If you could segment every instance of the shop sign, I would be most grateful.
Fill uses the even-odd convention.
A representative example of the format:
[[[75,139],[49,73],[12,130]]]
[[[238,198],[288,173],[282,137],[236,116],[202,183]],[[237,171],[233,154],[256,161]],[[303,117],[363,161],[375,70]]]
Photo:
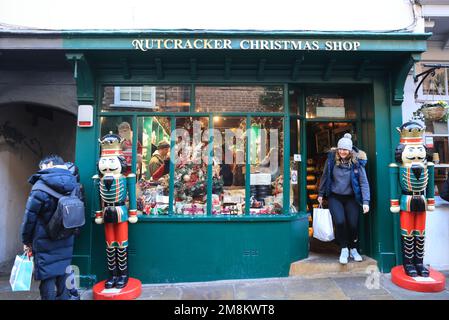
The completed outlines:
[[[133,39],[132,42],[134,49],[143,51],[154,50],[176,50],[193,49],[220,50],[224,49],[229,50],[283,50],[316,51],[322,50],[327,51],[358,51],[361,45],[360,41],[322,40],[286,39],[197,39],[158,38],[151,39]]]

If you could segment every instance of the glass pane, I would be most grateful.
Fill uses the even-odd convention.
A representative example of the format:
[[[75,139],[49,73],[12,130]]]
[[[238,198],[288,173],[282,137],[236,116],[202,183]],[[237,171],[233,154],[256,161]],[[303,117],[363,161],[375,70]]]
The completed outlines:
[[[170,158],[170,119],[166,117],[138,117],[138,148],[140,148],[141,159],[139,169],[137,195],[137,207],[139,212],[149,215],[161,215],[168,214],[169,204],[169,180]]]
[[[109,86],[104,87],[102,103],[102,111],[143,111],[166,112],[188,112],[190,107],[190,96],[191,86],[147,86],[135,86],[131,87]]]
[[[300,90],[297,88],[293,88],[289,90],[289,102],[290,114],[299,115],[300,113],[299,107],[298,100],[300,97]]]
[[[346,97],[335,95],[323,95],[318,94],[314,95],[310,95],[306,97],[306,118],[328,118],[355,119],[357,116],[356,106],[356,102],[355,98]]]
[[[197,112],[278,112],[283,112],[283,86],[197,86],[195,91],[196,109]]]
[[[250,188],[251,192],[250,214],[282,214],[283,202],[283,119],[279,117],[256,117],[251,119],[251,128],[249,128],[250,142],[251,145],[250,150],[251,184]]]
[[[439,196],[443,189],[444,184],[448,176],[448,174],[449,168],[437,168],[436,166],[435,171],[435,196]]]
[[[299,206],[300,186],[300,163],[300,150],[300,120],[291,119],[290,124],[290,171],[290,178],[291,176],[290,185],[291,190],[290,195],[290,204],[291,206],[290,211],[293,212],[299,212],[300,208]]]
[[[125,175],[131,173],[133,160],[132,157],[132,146],[133,132],[136,130],[132,130],[131,126],[132,122],[132,116],[121,116],[119,117],[101,117],[101,137],[111,132],[118,135],[122,138],[121,147],[122,145],[122,153],[126,161],[127,167],[124,172]],[[140,173],[139,169],[141,161],[142,147],[141,143],[138,141],[137,151],[138,155],[137,164],[137,170],[136,175],[139,175]]]
[[[176,135],[175,158],[174,197],[175,202],[174,207],[175,214],[194,215],[202,215],[206,214],[207,208],[206,204],[207,198],[207,167],[208,159],[207,155],[208,147],[208,118],[204,117],[202,118],[185,117],[176,119]]]
[[[245,174],[246,144],[245,140],[246,122],[246,118],[228,117],[214,117],[214,175],[212,193],[212,214],[221,214],[240,215],[244,214],[245,198]]]

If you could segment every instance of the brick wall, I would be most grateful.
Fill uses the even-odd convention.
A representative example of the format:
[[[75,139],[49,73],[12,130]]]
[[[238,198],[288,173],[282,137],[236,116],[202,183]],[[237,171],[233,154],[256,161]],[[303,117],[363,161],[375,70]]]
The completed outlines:
[[[196,99],[196,110],[200,112],[271,112],[282,111],[282,94],[277,90],[272,87],[254,86],[197,86],[195,95]],[[188,111],[188,105],[190,101],[190,86],[157,86],[156,89],[156,111],[167,112]],[[102,109],[110,109],[109,106],[114,103],[114,87],[104,87],[104,94],[102,104]]]

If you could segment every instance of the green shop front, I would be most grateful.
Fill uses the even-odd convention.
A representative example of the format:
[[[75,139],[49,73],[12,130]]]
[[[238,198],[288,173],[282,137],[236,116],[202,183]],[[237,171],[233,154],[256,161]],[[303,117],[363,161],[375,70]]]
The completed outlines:
[[[401,110],[404,83],[409,70],[425,50],[427,34],[385,33],[342,33],[159,31],[92,31],[68,32],[63,35],[67,59],[73,67],[79,105],[93,106],[93,126],[77,128],[76,159],[85,189],[87,222],[76,244],[73,264],[79,267],[82,279],[91,284],[106,277],[106,257],[103,225],[95,225],[92,203],[95,196],[92,179],[100,153],[98,139],[111,131],[121,135],[124,140],[122,147],[132,172],[137,174],[137,201],[139,220],[129,228],[129,256],[130,274],[144,283],[157,283],[288,276],[291,263],[308,257],[312,223],[310,215],[317,204],[318,185],[327,150],[349,131],[356,145],[367,152],[369,160],[367,167],[372,197],[370,214],[360,217],[360,251],[376,260],[382,273],[399,263],[398,217],[389,212],[388,165],[394,158],[393,151],[399,139],[395,129],[402,123]],[[162,159],[159,167],[153,167],[154,157]],[[169,149],[158,149],[165,141],[170,145]]]

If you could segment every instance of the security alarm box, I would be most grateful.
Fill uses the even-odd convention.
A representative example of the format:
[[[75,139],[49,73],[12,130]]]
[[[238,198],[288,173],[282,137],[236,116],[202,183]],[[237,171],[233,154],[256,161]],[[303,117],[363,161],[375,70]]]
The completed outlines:
[[[92,127],[93,125],[93,106],[91,105],[79,105],[78,110],[78,127]]]

